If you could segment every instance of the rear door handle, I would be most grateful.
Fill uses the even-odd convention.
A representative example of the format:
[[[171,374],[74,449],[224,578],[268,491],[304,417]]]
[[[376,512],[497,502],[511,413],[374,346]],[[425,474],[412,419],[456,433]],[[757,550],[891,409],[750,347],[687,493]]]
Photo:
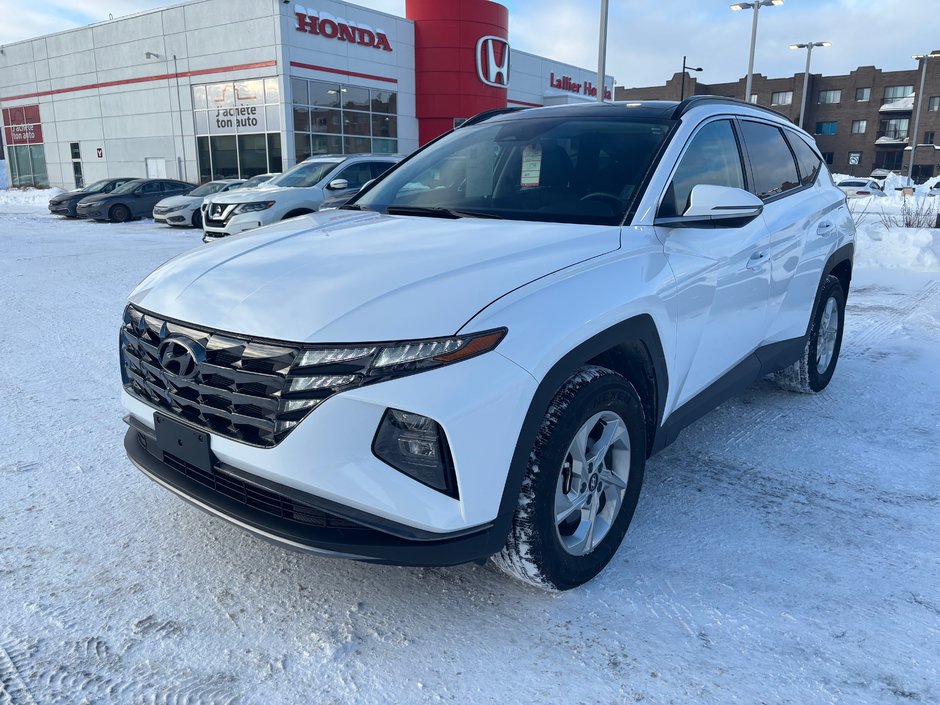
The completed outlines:
[[[768,252],[764,250],[759,251],[756,251],[750,255],[746,267],[749,269],[756,269],[762,266],[768,258]]]
[[[833,223],[827,221],[819,224],[817,228],[817,235],[824,236],[829,235],[834,229]]]

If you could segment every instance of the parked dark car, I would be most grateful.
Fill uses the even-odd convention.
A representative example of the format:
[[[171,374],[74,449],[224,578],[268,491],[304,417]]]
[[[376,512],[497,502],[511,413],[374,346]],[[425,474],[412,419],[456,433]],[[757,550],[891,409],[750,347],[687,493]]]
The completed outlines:
[[[167,197],[186,194],[197,187],[193,184],[169,179],[138,179],[128,182],[109,193],[94,194],[79,201],[77,209],[78,216],[101,220],[109,220],[113,222],[122,222],[140,217],[150,217],[156,203]]]
[[[95,194],[107,194],[112,192],[117,188],[130,181],[134,180],[134,176],[99,180],[83,188],[60,194],[49,201],[49,209],[51,213],[71,218],[78,218],[77,205],[82,199]]]

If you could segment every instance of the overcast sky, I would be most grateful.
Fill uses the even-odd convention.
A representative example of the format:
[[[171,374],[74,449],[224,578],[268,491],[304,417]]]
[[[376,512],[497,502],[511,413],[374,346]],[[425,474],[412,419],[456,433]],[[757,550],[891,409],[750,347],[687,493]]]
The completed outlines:
[[[754,72],[774,77],[790,76],[803,70],[806,52],[788,50],[789,43],[830,40],[834,46],[813,51],[813,73],[844,74],[860,65],[873,65],[889,71],[916,67],[910,55],[940,48],[940,2],[936,0],[786,0],[783,6],[762,8]],[[704,83],[733,81],[746,71],[752,11],[730,12],[728,0],[661,0],[657,2],[611,0],[610,7],[607,73],[614,75],[618,85],[639,86],[660,84],[680,70],[683,54],[688,55],[690,64],[705,68],[699,77]],[[599,0],[502,0],[510,9],[510,42],[513,47],[588,68],[596,67]],[[0,7],[8,8],[7,19],[0,27],[0,45],[107,19],[111,12],[115,17],[171,4],[172,0],[44,0],[40,3],[27,3],[20,0],[0,0]],[[360,0],[359,4],[403,16],[404,0]],[[305,0],[302,4],[316,8],[316,0]]]

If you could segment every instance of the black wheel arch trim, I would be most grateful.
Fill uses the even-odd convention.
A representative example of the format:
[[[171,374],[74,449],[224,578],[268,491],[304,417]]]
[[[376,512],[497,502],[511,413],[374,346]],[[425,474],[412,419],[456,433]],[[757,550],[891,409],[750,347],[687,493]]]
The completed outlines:
[[[501,550],[509,533],[520,490],[532,447],[545,414],[552,399],[567,379],[580,367],[602,354],[624,343],[639,342],[644,345],[650,357],[654,371],[655,421],[655,438],[660,435],[668,388],[668,370],[658,330],[652,317],[646,313],[623,321],[595,335],[581,343],[556,362],[542,378],[531,401],[522,425],[510,463],[497,516],[491,534],[495,538],[490,555]]]

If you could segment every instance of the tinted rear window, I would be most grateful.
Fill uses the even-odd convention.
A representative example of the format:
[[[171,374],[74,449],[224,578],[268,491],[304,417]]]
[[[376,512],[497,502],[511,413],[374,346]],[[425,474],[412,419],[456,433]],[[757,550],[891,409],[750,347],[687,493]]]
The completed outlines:
[[[793,156],[779,128],[767,124],[745,121],[741,125],[754,176],[753,192],[762,199],[772,198],[799,186],[800,182]]]
[[[809,185],[815,181],[821,166],[821,160],[810,146],[799,136],[788,130],[787,135],[797,159],[802,185]],[[865,182],[856,181],[851,185],[864,185]]]

